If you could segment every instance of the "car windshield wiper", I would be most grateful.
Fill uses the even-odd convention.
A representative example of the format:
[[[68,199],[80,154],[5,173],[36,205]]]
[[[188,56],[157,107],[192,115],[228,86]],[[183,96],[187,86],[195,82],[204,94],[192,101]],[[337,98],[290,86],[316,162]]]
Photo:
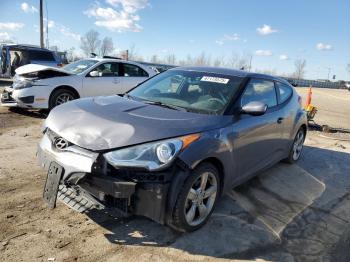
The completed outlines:
[[[132,96],[127,93],[123,94],[123,97],[127,97],[125,98],[132,100],[137,100],[136,97]]]
[[[167,108],[176,110],[180,111],[184,111],[188,112],[189,110],[183,107],[177,106],[176,105],[166,104],[159,101],[155,101],[143,99],[143,102],[148,104],[155,105]]]

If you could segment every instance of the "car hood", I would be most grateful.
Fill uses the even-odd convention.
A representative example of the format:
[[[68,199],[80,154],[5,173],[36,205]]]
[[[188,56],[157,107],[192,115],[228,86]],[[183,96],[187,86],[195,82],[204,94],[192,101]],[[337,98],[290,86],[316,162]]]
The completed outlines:
[[[23,75],[30,74],[38,72],[43,72],[45,71],[52,74],[52,76],[54,76],[58,75],[54,73],[60,73],[60,75],[71,75],[70,73],[62,69],[54,67],[36,64],[28,64],[17,68],[15,71],[17,75]]]
[[[232,117],[228,116],[208,115],[179,111],[128,99],[116,96],[102,97],[88,98],[72,101],[57,107],[51,112],[45,122],[45,126],[70,142],[84,148],[96,151],[112,149],[122,147],[195,133],[201,132],[222,127],[232,121]]]

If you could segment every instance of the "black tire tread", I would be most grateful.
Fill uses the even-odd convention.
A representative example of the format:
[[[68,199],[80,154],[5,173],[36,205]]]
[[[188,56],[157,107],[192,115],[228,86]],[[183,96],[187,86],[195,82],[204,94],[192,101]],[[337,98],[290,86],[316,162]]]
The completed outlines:
[[[186,179],[182,188],[179,194],[174,208],[172,214],[172,220],[170,226],[178,231],[185,232],[191,232],[196,230],[203,226],[207,221],[215,208],[218,199],[220,194],[220,179],[218,169],[212,164],[208,162],[204,162],[197,167],[196,168],[191,176]],[[204,221],[200,224],[196,226],[189,226],[185,221],[183,213],[183,207],[185,199],[187,196],[189,188],[193,182],[203,171],[207,171],[208,169],[215,174],[218,182],[218,190],[216,199],[213,207],[210,213]]]
[[[301,129],[304,133],[304,140],[305,138],[306,133],[303,127],[302,127],[300,128],[299,128],[298,132],[297,132],[293,141],[293,143],[289,153],[288,157],[283,160],[283,162],[290,164],[293,164],[297,162],[299,160],[294,160],[293,157],[293,148],[294,142],[296,137],[300,131]]]

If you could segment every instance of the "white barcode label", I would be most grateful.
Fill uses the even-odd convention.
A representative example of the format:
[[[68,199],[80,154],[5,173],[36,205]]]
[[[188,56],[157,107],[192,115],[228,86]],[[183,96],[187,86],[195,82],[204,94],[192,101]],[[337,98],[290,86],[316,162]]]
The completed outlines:
[[[229,81],[229,79],[217,77],[203,76],[201,79],[201,81],[211,82],[223,84],[227,84]]]

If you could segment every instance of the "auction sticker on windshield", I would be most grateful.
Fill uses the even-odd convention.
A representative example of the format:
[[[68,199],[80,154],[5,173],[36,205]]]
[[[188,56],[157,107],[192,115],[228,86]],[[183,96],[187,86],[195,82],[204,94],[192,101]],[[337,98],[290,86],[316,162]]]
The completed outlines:
[[[203,76],[200,81],[213,82],[215,83],[226,84],[229,82],[229,79],[225,78],[215,77],[207,76]]]

